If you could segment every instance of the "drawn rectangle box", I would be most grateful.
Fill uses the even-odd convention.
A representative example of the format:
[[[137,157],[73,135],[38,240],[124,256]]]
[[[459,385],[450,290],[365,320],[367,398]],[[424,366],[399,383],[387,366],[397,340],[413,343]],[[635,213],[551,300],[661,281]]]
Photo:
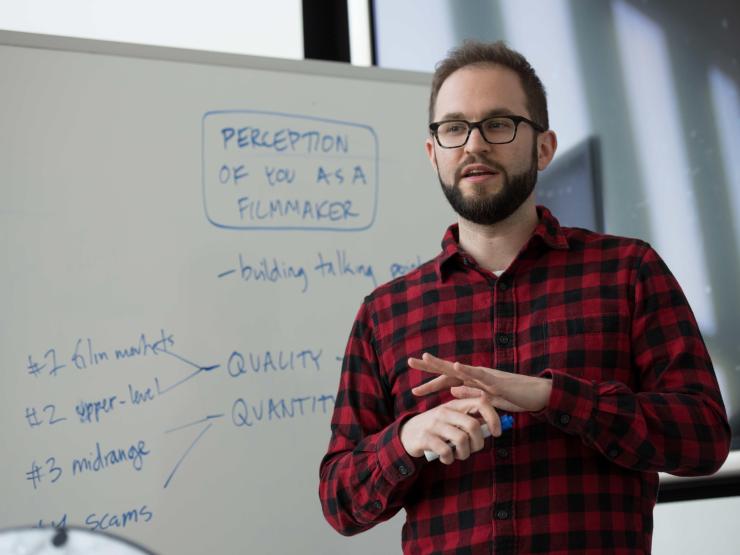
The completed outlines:
[[[207,219],[215,226],[240,230],[298,230],[359,231],[367,229],[375,222],[378,199],[378,140],[374,130],[366,125],[301,115],[251,110],[220,110],[205,112],[202,122],[202,175],[204,208]]]

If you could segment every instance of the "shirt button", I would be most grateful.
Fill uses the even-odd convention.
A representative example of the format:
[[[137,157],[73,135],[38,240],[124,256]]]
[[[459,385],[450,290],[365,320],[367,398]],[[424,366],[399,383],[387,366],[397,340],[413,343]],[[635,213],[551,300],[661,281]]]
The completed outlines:
[[[407,476],[409,473],[409,469],[404,465],[400,465],[398,468],[399,473],[403,476]]]
[[[508,345],[509,344],[511,339],[509,334],[501,333],[497,335],[497,339],[496,340],[499,345],[504,346]]]
[[[501,520],[505,520],[509,518],[509,512],[506,510],[502,509],[497,511],[496,511],[495,515],[497,519]]]
[[[508,450],[505,448],[498,448],[496,451],[497,456],[500,458],[507,458],[509,454]]]
[[[500,280],[499,283],[499,288],[501,291],[505,291],[509,288],[509,284],[508,282],[504,280]]]
[[[611,458],[616,458],[619,454],[619,453],[618,449],[614,448],[613,448],[608,451],[608,456]]]
[[[567,425],[570,421],[570,416],[567,414],[561,414],[559,420],[562,425]]]
[[[377,511],[383,510],[382,509],[382,503],[379,501],[375,501],[372,506]]]

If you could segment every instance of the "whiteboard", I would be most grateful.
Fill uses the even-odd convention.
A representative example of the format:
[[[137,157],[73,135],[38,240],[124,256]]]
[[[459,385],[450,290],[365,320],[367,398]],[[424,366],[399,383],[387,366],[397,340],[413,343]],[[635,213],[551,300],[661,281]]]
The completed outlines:
[[[318,497],[318,466],[329,441],[329,426],[345,343],[356,311],[370,290],[436,254],[444,229],[453,220],[424,152],[429,75],[318,62],[297,62],[6,32],[0,32],[0,183],[0,252],[2,259],[0,358],[0,438],[4,452],[0,494],[0,528],[66,523],[117,534],[159,553],[370,553],[399,551],[403,515],[355,538],[341,537],[323,520]]]

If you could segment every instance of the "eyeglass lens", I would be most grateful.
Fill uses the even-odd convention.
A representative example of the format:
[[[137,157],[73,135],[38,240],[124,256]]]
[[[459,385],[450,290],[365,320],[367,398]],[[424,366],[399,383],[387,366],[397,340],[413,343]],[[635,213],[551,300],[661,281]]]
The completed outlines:
[[[516,132],[516,125],[510,118],[488,118],[482,122],[477,126],[482,133],[486,141],[493,143],[506,143],[512,141]],[[465,121],[462,120],[458,121],[448,121],[441,123],[437,129],[437,136],[441,145],[445,147],[456,147],[464,145],[468,138],[471,125]]]

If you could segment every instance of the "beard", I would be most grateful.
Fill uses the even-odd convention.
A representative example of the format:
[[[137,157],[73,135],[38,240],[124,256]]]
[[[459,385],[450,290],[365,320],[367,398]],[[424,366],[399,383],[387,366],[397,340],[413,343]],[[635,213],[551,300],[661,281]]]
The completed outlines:
[[[481,194],[471,198],[467,198],[463,195],[460,185],[460,171],[456,171],[453,184],[449,185],[444,182],[437,168],[438,179],[444,194],[453,209],[461,218],[480,225],[493,225],[505,219],[515,212],[531,194],[535,187],[538,175],[537,164],[537,149],[536,142],[533,146],[530,167],[521,173],[510,176],[506,170],[500,165],[482,157],[471,160],[466,160],[460,167],[473,163],[485,164],[500,173],[502,180],[502,190],[495,194],[484,194],[485,185],[480,186]]]

